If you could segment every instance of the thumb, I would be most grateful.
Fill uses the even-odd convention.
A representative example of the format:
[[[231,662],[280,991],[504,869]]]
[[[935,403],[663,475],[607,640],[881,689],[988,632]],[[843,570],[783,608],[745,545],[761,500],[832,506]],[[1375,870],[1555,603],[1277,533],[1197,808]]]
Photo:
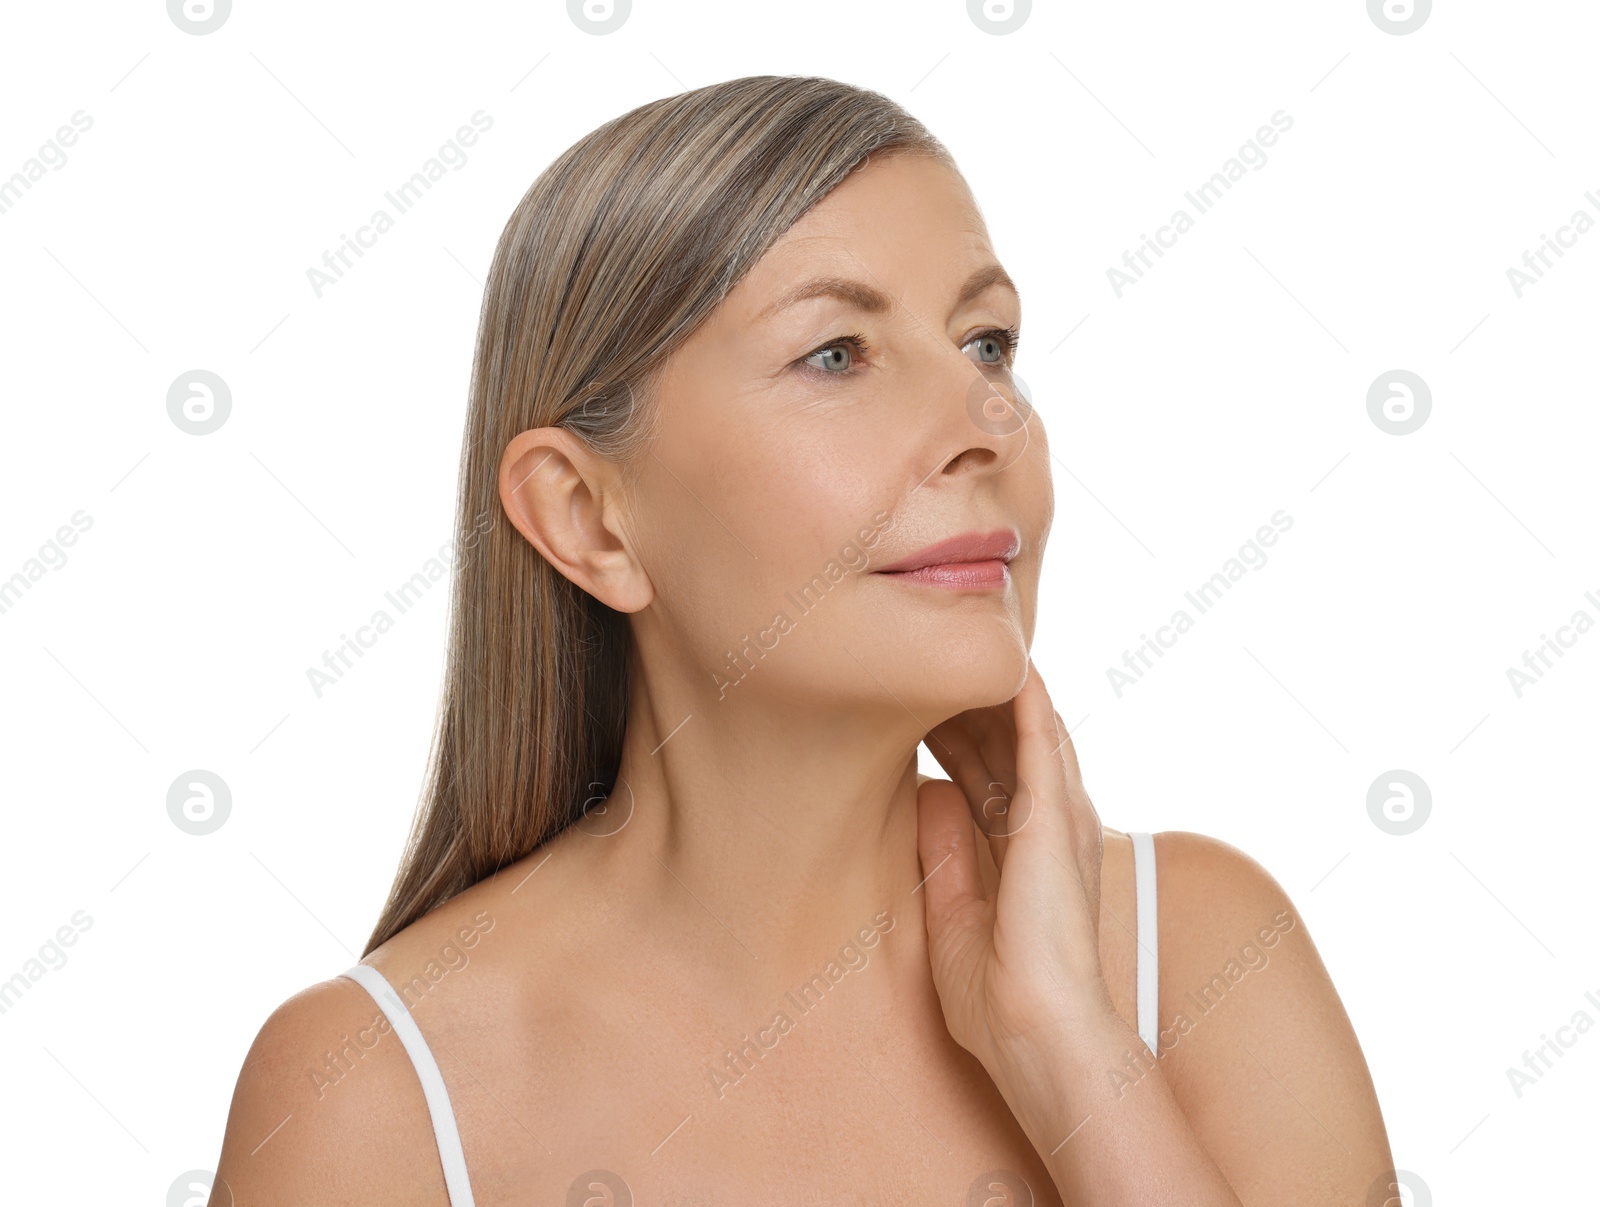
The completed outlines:
[[[917,797],[918,813],[918,847],[924,878],[922,889],[926,896],[926,917],[930,937],[942,934],[951,915],[960,911],[971,901],[984,899],[984,889],[978,865],[974,823],[970,807],[963,792],[948,780],[930,779],[919,785]]]

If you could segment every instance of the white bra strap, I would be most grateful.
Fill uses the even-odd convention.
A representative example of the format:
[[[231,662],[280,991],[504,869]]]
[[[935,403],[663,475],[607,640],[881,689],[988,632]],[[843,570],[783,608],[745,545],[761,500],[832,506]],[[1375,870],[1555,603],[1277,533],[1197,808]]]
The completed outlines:
[[[404,1003],[380,972],[368,965],[358,963],[341,974],[363,985],[383,1011],[411,1059],[421,1083],[433,1126],[451,1207],[474,1207],[464,1154],[455,1117],[444,1081],[437,1064],[421,1032]]]
[[[1153,1055],[1158,1055],[1158,952],[1157,929],[1157,885],[1153,836],[1147,832],[1129,832],[1133,844],[1136,903],[1136,940],[1137,946],[1136,1013],[1139,1033]]]

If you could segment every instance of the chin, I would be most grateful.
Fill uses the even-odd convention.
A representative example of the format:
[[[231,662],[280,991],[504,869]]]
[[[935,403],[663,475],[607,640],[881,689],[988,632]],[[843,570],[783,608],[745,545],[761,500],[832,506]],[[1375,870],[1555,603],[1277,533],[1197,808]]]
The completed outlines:
[[[908,652],[900,677],[906,685],[907,699],[920,698],[927,713],[913,707],[919,717],[931,719],[927,714],[936,714],[942,720],[967,710],[1003,704],[1013,698],[1025,683],[1028,671],[1028,647],[1020,633],[1011,625],[996,623],[991,633],[973,632],[971,627],[951,641],[922,643]]]

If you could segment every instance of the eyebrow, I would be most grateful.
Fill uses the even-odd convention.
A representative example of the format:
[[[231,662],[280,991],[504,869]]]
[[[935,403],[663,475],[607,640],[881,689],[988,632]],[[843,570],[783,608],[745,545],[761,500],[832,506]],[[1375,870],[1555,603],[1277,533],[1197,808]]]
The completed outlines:
[[[761,312],[757,319],[763,320],[794,304],[817,297],[835,297],[864,312],[881,314],[888,311],[896,304],[886,294],[863,282],[837,277],[821,277],[806,282],[787,292]],[[992,264],[977,270],[968,277],[958,292],[952,307],[952,313],[993,286],[1000,285],[1010,290],[1020,302],[1021,295],[1014,282],[999,264]]]

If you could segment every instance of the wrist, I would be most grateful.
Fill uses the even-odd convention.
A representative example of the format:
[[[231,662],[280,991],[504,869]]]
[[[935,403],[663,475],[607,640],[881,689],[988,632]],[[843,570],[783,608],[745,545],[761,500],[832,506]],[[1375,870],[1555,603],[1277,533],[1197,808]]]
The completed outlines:
[[[1139,1036],[1108,1006],[1103,1010],[1063,1017],[1040,1025],[1000,1046],[987,1062],[991,1076],[1040,1155],[1047,1158],[1087,1117],[1103,1108],[1153,1065],[1153,1058]]]

